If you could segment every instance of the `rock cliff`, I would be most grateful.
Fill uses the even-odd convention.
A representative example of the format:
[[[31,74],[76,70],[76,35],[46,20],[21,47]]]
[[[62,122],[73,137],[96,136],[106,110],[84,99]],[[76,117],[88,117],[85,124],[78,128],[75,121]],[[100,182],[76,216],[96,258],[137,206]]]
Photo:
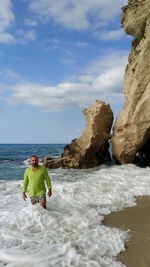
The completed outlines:
[[[150,144],[150,0],[128,0],[128,5],[123,8],[122,17],[122,24],[127,34],[132,35],[134,38],[130,55],[129,54],[128,64],[126,68],[124,80],[124,86],[125,102],[122,110],[118,116],[115,122],[113,130],[112,143],[113,154],[116,159],[121,163],[131,163],[137,160],[136,158],[140,155],[150,159],[149,142]]]
[[[113,114],[111,110],[110,106],[100,101],[96,100],[90,108],[84,109],[83,113],[84,113],[86,120],[86,125],[85,129],[79,138],[74,139],[71,144],[67,145],[64,149],[64,152],[60,158],[54,159],[49,158],[45,158],[44,163],[45,166],[51,168],[59,167],[80,168],[87,168],[94,167],[103,163],[106,163],[111,161],[109,150],[109,145],[108,141],[110,138],[110,132],[113,120]]]

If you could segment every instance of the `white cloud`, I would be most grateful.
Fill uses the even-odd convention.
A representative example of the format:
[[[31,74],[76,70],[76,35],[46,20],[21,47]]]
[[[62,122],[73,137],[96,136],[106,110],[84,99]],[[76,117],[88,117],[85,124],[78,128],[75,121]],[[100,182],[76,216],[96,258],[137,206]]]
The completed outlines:
[[[11,1],[12,0],[1,0],[0,16],[0,32],[4,32],[10,25],[14,20],[14,18],[15,20],[14,15],[11,9],[12,8]]]
[[[25,43],[27,41],[34,41],[36,39],[36,35],[35,31],[31,30],[26,31],[23,33],[25,33],[24,35],[24,39]]]
[[[21,103],[30,105],[50,111],[54,110],[58,110],[71,108],[79,106],[83,108],[85,105],[89,104],[96,99],[99,99],[108,103],[114,103],[118,101],[122,97],[123,85],[123,78],[125,66],[127,61],[127,57],[126,53],[114,53],[98,60],[98,62],[95,61],[95,66],[94,62],[86,69],[84,75],[77,77],[74,81],[70,82],[66,82],[60,83],[55,86],[49,86],[41,84],[32,83],[26,82],[19,83],[14,86],[9,99],[9,103],[14,103],[12,104]],[[99,71],[97,68],[99,65]]]
[[[115,52],[107,50],[103,51],[103,57],[102,55],[99,59],[93,60],[85,70],[86,73],[94,75],[94,74],[97,75],[100,73],[102,73],[106,72],[111,69],[118,68],[118,66],[122,68],[123,67],[127,64],[128,51],[121,51]]]
[[[100,88],[101,88],[101,92],[108,92],[113,93],[111,92],[117,93],[115,92],[121,91],[122,85],[123,85],[122,82],[123,74],[124,70],[123,66],[119,66],[116,68],[111,68],[106,71],[107,72],[102,73],[96,77],[94,81],[93,86],[98,93],[99,89]]]
[[[96,28],[108,23],[108,21],[112,20],[120,11],[122,6],[126,4],[126,0],[97,0],[69,0],[64,1],[60,0],[55,1],[51,0],[31,0],[30,2],[29,9],[35,13],[41,16],[44,20],[48,19],[52,19],[58,24],[65,27],[65,28],[79,30],[84,30],[90,28],[94,26]]]
[[[123,30],[124,29],[119,29],[115,30],[110,30],[103,32],[99,32],[99,31],[94,33],[94,35],[97,39],[106,41],[111,40],[121,39],[125,34]]]
[[[36,39],[36,35],[34,30],[31,29],[31,25],[33,29],[37,24],[37,22],[28,18],[24,20],[25,25],[29,27],[30,27],[30,29],[17,29],[15,30],[15,34],[10,32],[12,26],[15,21],[16,21],[15,16],[13,12],[12,0],[0,0],[0,5],[1,3],[0,10],[0,43],[10,44],[17,43],[24,44],[28,42],[29,41],[33,41]]]
[[[37,23],[39,18],[45,21],[53,21],[59,25],[64,27],[68,29],[79,30],[85,30],[89,29],[94,32],[96,37],[103,40],[109,40],[121,37],[121,33],[119,30],[115,31],[105,32],[102,33],[102,38],[98,36],[99,33],[104,25],[106,26],[120,12],[121,8],[126,2],[126,0],[88,0],[64,0],[66,1],[58,0],[55,1],[51,0],[36,0],[24,1],[27,6],[28,4],[29,10],[33,13],[26,13],[26,18],[23,18],[23,23],[25,28],[21,29],[24,35],[20,36],[17,35],[18,29],[11,33],[12,28],[9,28],[17,21],[14,14],[15,10],[15,5],[12,0],[0,0],[1,4],[0,9],[0,43],[4,43],[8,44],[15,43],[20,43],[24,44],[30,41],[35,41],[36,37],[35,30],[33,32],[33,28],[37,27]],[[78,45],[83,47],[86,46],[86,43],[79,43]]]
[[[10,43],[14,43],[15,41],[15,37],[13,37],[13,35],[8,32],[10,26],[11,26],[15,19],[15,17],[12,11],[12,7],[11,0],[1,0],[0,13],[0,42],[9,44]]]
[[[21,76],[17,73],[13,71],[10,69],[4,69],[4,70],[0,72],[0,78],[3,80],[8,80],[8,81],[12,80],[16,80],[21,79]]]
[[[16,41],[15,37],[11,34],[9,33],[0,33],[0,43],[10,44],[11,43],[15,43]]]
[[[35,27],[37,26],[37,21],[33,19],[29,18],[26,18],[24,21],[24,23],[26,26]]]
[[[60,38],[56,38],[56,37],[54,38],[48,38],[42,39],[42,41],[40,43],[40,48],[44,51],[49,51],[53,50],[58,49],[59,46],[61,49],[61,46],[63,42],[64,41]]]
[[[36,34],[34,30],[25,30],[20,28],[20,30],[19,28],[16,32],[17,43],[25,45],[23,44],[25,44],[30,41],[34,41],[36,38]]]

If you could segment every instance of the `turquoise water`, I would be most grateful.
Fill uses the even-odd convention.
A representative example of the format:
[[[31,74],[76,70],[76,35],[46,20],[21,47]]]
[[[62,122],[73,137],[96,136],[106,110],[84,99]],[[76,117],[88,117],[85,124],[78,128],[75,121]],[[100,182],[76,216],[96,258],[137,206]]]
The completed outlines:
[[[22,174],[24,170],[22,170],[26,168],[26,160],[28,159],[34,154],[39,156],[39,158],[43,158],[46,156],[58,156],[63,152],[64,144],[0,144],[0,180],[18,180],[22,179]]]

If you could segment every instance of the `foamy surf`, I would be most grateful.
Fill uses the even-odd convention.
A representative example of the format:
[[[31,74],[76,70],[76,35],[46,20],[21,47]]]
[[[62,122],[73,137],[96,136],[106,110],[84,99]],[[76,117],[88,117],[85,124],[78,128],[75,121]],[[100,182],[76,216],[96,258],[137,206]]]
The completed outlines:
[[[127,207],[135,205],[135,196],[150,194],[150,178],[149,169],[142,169],[132,165],[121,166],[105,167],[87,170],[63,170],[65,169],[50,170],[50,176],[52,177],[53,191],[53,196],[48,200],[47,207],[47,211],[38,206],[31,206],[29,199],[25,203],[21,199],[21,187],[22,181],[13,181],[9,182],[3,181],[0,184],[1,195],[0,196],[0,266],[17,267],[23,266],[42,267],[49,267],[53,266],[58,267],[121,267],[123,265],[115,260],[116,255],[124,249],[124,243],[129,233],[113,228],[105,227],[102,223],[104,215]]]

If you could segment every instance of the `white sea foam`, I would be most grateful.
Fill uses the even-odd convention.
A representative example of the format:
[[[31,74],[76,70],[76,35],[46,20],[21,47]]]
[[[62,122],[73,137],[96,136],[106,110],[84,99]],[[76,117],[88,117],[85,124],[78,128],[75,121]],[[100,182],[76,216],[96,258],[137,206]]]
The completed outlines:
[[[0,184],[0,266],[17,267],[24,266],[41,267],[121,267],[123,265],[115,260],[115,256],[124,249],[124,244],[128,233],[117,229],[103,226],[102,222],[104,214],[123,209],[122,208],[135,205],[135,196],[147,194],[150,195],[150,176],[149,169],[142,169],[132,165],[125,166],[103,167],[90,170],[71,170],[59,169],[50,171],[53,187],[53,196],[48,200],[47,207],[47,211],[38,206],[31,206],[29,199],[24,203],[21,199],[21,187],[22,181],[2,182]]]
[[[23,168],[25,164],[26,167],[29,167],[31,164],[31,159],[29,158],[25,159],[27,160],[23,160]],[[39,160],[39,165],[43,165],[43,160],[41,157]],[[20,167],[22,167],[21,165]]]
[[[30,164],[30,158],[27,159],[23,161],[23,162],[26,167],[28,167]]]

